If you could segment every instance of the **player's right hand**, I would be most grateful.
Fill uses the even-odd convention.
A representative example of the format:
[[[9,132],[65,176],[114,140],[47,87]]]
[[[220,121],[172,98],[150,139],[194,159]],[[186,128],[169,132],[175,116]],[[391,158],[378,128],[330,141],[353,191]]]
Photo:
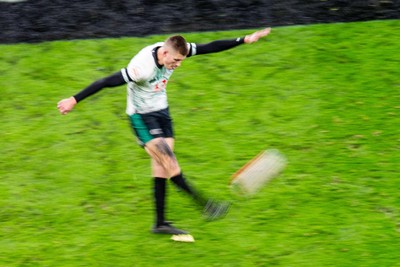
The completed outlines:
[[[77,103],[76,99],[75,98],[71,96],[70,98],[64,99],[58,102],[57,107],[59,111],[62,115],[65,115],[72,110]]]

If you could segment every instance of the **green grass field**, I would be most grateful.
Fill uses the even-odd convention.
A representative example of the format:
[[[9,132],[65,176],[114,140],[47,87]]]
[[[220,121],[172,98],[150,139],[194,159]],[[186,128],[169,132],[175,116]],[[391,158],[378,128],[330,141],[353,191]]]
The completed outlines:
[[[175,243],[166,236],[150,234],[153,216],[149,160],[144,151],[137,146],[124,112],[126,90],[124,86],[105,90],[83,101],[67,116],[60,116],[55,106],[59,100],[74,94],[95,80],[126,66],[132,56],[142,47],[166,37],[129,38],[47,42],[36,44],[0,45],[1,137],[0,176],[0,266],[174,266],[295,266],[391,266],[400,266],[400,182],[400,20],[355,23],[284,27],[274,28],[269,38],[252,45],[243,45],[232,50],[211,55],[190,58],[176,71],[169,84],[169,100],[176,130],[176,154],[187,177],[210,195],[233,201],[232,210],[225,219],[214,222],[204,222],[199,211],[187,197],[170,186],[168,202],[169,217],[178,227],[189,230],[196,240],[195,244]],[[289,163],[284,173],[251,198],[232,194],[228,186],[230,176],[257,153],[265,148],[277,148],[288,157]],[[184,35],[190,42],[206,42],[217,39],[238,37],[253,30],[223,32],[192,33]]]

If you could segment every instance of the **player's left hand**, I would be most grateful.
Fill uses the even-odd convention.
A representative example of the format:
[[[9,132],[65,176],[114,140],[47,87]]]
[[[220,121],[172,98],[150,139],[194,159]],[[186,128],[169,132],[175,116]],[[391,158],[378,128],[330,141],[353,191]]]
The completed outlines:
[[[257,31],[249,35],[246,35],[244,39],[244,42],[247,43],[252,43],[256,42],[261,38],[266,36],[271,32],[271,28],[269,27],[262,30]]]

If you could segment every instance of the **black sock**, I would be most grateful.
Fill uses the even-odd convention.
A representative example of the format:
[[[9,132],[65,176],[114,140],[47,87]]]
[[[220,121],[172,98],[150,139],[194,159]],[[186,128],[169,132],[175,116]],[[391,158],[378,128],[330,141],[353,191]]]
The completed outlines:
[[[166,188],[166,179],[164,178],[155,177],[154,180],[154,194],[156,213],[156,225],[159,226],[165,223],[165,208]]]
[[[177,187],[183,190],[191,196],[199,205],[203,206],[207,203],[207,199],[202,196],[199,192],[194,189],[194,187],[187,182],[182,173],[178,174],[180,175],[175,176],[170,179]]]

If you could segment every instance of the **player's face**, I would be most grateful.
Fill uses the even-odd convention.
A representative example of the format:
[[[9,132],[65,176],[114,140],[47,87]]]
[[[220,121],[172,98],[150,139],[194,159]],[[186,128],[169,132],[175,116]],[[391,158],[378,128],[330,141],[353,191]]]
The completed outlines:
[[[165,69],[166,68],[170,70],[173,70],[180,66],[182,62],[182,61],[187,57],[180,54],[181,53],[172,50],[168,50],[165,55],[164,62]]]

